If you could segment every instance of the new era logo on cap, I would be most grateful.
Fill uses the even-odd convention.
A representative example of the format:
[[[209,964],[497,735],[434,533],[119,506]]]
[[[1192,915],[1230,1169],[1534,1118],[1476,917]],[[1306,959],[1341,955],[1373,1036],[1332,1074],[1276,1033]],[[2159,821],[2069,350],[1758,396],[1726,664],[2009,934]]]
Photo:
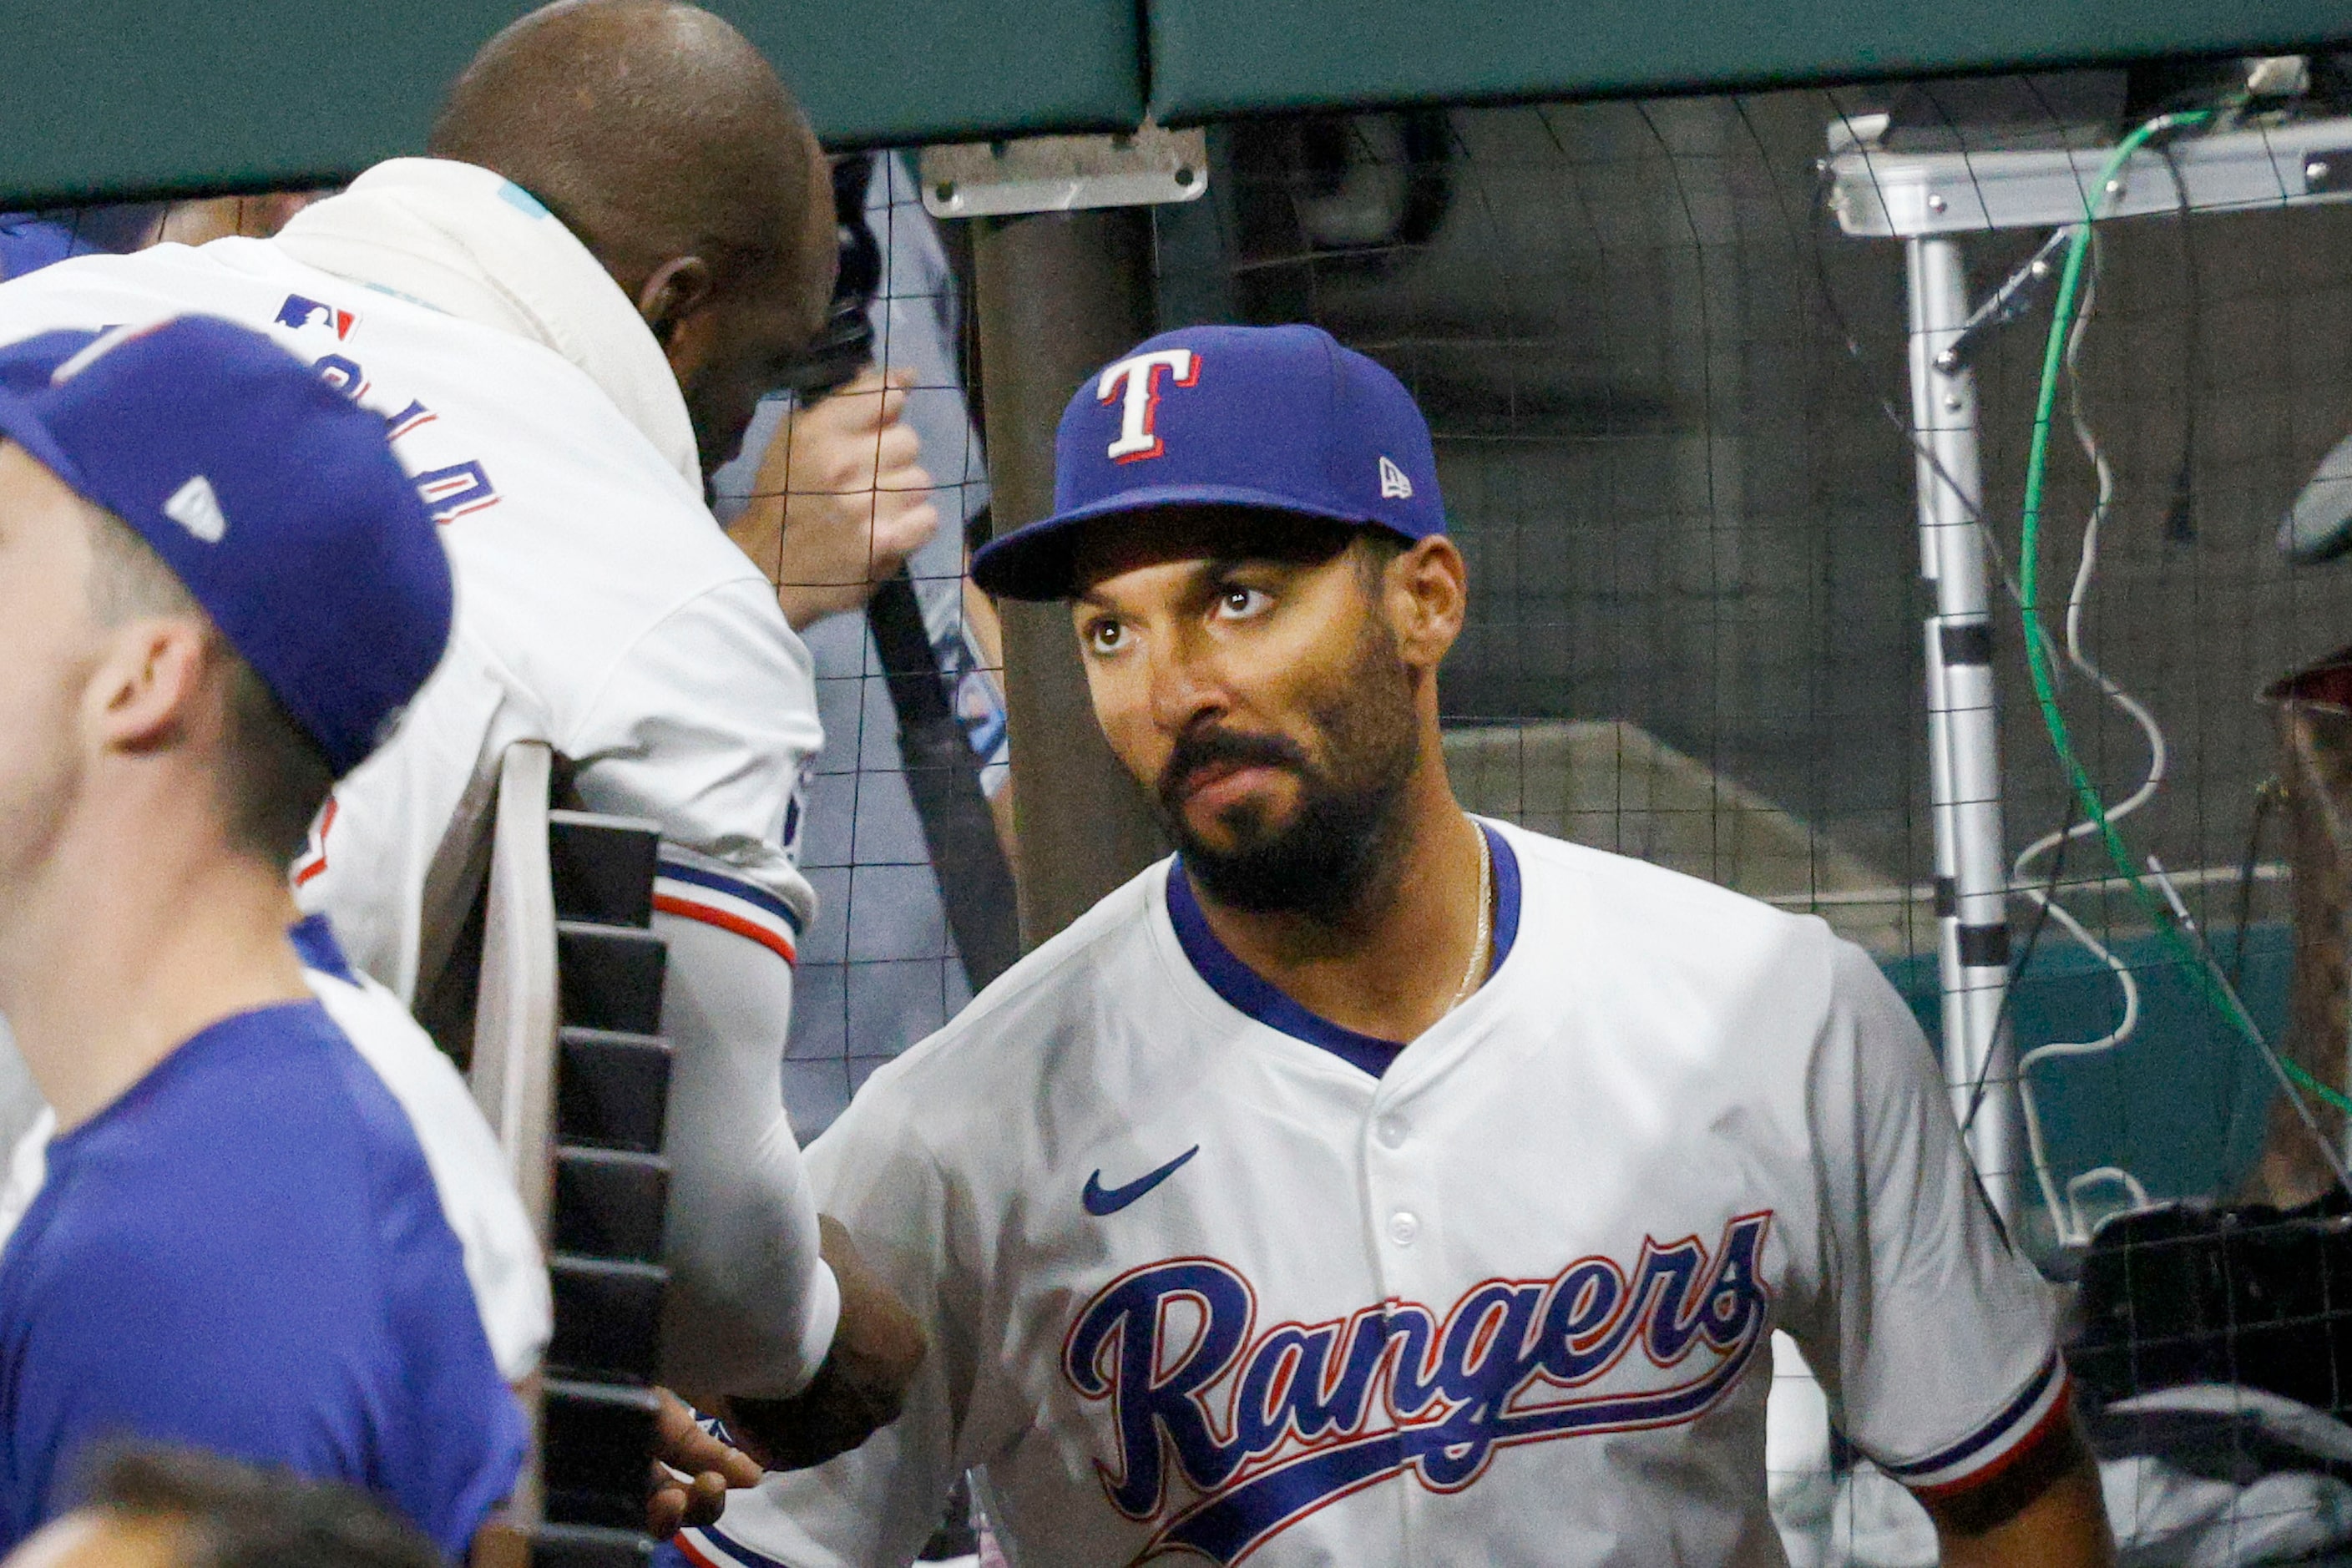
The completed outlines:
[[[227,523],[214,489],[205,476],[199,474],[187,480],[163,504],[163,514],[187,530],[192,535],[207,543],[218,542],[226,534]]]
[[[1410,480],[1402,468],[1389,457],[1383,455],[1379,458],[1380,495],[1384,499],[1410,499],[1414,493]]]

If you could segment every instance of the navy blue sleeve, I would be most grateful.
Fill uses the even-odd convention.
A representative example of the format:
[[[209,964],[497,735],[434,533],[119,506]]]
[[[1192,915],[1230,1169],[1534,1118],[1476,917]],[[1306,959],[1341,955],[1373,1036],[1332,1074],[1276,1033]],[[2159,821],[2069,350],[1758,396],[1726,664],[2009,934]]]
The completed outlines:
[[[321,1296],[249,1289],[199,1249],[149,1234],[107,1236],[49,1237],[19,1298],[10,1300],[8,1429],[13,1522],[20,1533],[71,1507],[80,1468],[95,1447],[118,1437],[191,1446],[251,1462],[365,1484],[366,1433],[319,1394],[320,1374],[356,1393],[355,1369],[339,1368],[329,1325],[315,1321]]]
[[[517,1477],[527,1440],[521,1411],[496,1369],[463,1273],[461,1254],[436,1208],[423,1201],[375,1218],[391,1244],[364,1265],[331,1241],[312,1246],[316,1267],[300,1267],[278,1246],[240,1247],[215,1224],[195,1242],[144,1224],[106,1236],[51,1237],[20,1298],[8,1301],[6,1403],[11,1534],[19,1535],[71,1507],[79,1468],[94,1447],[119,1437],[182,1445],[373,1490],[457,1560]]]
[[[50,1178],[0,1258],[0,1511],[12,1539],[67,1508],[91,1448],[116,1437],[187,1446],[368,1490],[413,1521],[455,1560],[512,1484],[524,1456],[524,1418],[494,1363],[463,1264],[421,1151],[396,1102],[314,1003],[255,1010],[204,1030],[101,1114],[51,1145]]]

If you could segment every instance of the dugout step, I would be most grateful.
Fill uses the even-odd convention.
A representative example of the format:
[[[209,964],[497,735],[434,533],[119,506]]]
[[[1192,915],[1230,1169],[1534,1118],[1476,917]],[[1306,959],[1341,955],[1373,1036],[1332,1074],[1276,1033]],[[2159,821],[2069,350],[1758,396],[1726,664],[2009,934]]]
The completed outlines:
[[[558,1079],[557,1138],[563,1144],[656,1153],[663,1144],[672,1049],[666,1041],[651,1036],[568,1026],[561,1031]]]
[[[604,1149],[558,1147],[552,1226],[556,1251],[596,1258],[653,1264],[662,1261],[669,1172],[667,1162],[660,1155]]]
[[[546,1357],[551,1374],[563,1378],[645,1385],[657,1380],[660,1317],[668,1271],[659,1265],[572,1256],[559,1252],[550,1267],[554,1309],[554,1333]]]
[[[551,870],[559,921],[650,929],[659,845],[659,826],[648,819],[605,816],[578,811],[555,810],[549,813]]]
[[[541,1456],[545,1518],[553,1524],[598,1526],[621,1531],[634,1531],[643,1524],[648,1458],[655,1449],[657,1395],[650,1389],[550,1378],[543,1384]]]
[[[635,1531],[577,1525],[544,1525],[533,1533],[530,1548],[531,1568],[634,1568],[653,1562],[656,1542]]]
[[[558,921],[559,1015],[562,1025],[646,1036],[658,1035],[667,953],[663,941],[648,931],[584,922]]]

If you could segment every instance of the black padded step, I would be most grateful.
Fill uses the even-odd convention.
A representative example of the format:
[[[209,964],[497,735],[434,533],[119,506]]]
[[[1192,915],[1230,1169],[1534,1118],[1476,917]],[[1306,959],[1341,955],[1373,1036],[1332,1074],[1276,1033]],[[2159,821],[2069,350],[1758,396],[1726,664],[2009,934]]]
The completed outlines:
[[[561,1147],[557,1149],[552,1224],[555,1250],[594,1258],[650,1263],[662,1261],[669,1170],[667,1162],[659,1155],[613,1150]]]
[[[549,1378],[543,1384],[541,1452],[545,1517],[550,1523],[592,1525],[626,1531],[642,1527],[649,1458],[654,1449],[657,1398],[653,1390]]]
[[[667,1270],[657,1265],[578,1257],[559,1253],[551,1265],[555,1331],[546,1358],[551,1373],[563,1377],[646,1384],[656,1381],[658,1364],[660,1317]]]
[[[642,1035],[658,1035],[667,946],[649,931],[570,921],[558,921],[560,1021],[562,1025]]]
[[[531,1568],[637,1568],[653,1561],[656,1542],[636,1531],[579,1525],[542,1525],[533,1534],[530,1544]]]
[[[657,1152],[663,1142],[672,1050],[666,1042],[654,1037],[581,1027],[562,1029],[557,1079],[557,1141],[565,1144]]]
[[[659,844],[658,826],[648,820],[557,809],[549,813],[551,868],[559,919],[649,929]]]

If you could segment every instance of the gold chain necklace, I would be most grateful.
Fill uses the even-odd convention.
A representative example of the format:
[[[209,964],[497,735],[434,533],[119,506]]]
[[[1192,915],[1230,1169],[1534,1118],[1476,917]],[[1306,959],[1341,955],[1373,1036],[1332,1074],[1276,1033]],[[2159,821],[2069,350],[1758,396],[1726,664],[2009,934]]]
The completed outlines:
[[[1477,908],[1477,925],[1473,952],[1461,981],[1445,1011],[1449,1013],[1458,1007],[1476,988],[1491,938],[1491,850],[1483,829],[1473,823],[1477,835],[1480,855],[1480,874]]]

